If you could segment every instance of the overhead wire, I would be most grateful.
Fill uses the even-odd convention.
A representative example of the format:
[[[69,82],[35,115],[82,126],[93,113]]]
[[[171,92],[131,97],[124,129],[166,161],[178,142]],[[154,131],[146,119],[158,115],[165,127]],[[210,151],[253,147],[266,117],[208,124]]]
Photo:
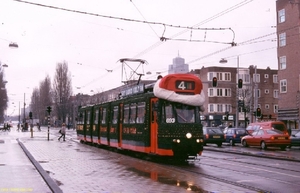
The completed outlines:
[[[22,0],[13,0],[15,1],[30,4],[49,8],[61,10],[65,11],[78,13],[101,17],[112,19],[116,19],[121,20],[133,22],[144,23],[149,24],[149,25],[155,34],[159,37],[150,24],[157,24],[170,27],[180,28],[184,28],[185,30],[175,34],[169,38],[162,37],[159,41],[155,43],[141,52],[135,56],[134,57],[134,58],[138,58],[143,55],[154,49],[162,44],[165,42],[160,40],[166,40],[175,40],[175,37],[177,37],[185,33],[189,30],[216,30],[213,28],[201,28],[197,27],[200,26],[217,18],[222,16],[251,2],[255,0],[246,0],[235,5],[217,14],[202,21],[191,27],[186,26],[186,27],[182,26],[167,24],[159,22],[151,22],[144,20],[140,20],[124,18],[119,17],[109,16],[92,13],[74,10],[63,8],[52,6],[36,3],[31,2]],[[190,63],[192,63],[215,54],[225,51],[232,48],[232,46],[236,46],[237,45],[233,40],[230,47],[227,47],[209,54],[200,58],[190,61]],[[246,43],[252,42],[255,40],[259,39],[260,37],[253,39],[238,44],[239,45],[248,44]],[[138,11],[142,16],[145,20],[145,18],[135,5],[136,4],[132,3]],[[209,41],[194,40],[192,41],[201,42],[211,42]],[[179,41],[185,41],[187,40],[181,39],[176,39]],[[226,28],[232,30],[234,34],[234,31],[230,28]],[[114,69],[121,67],[119,66]],[[188,41],[191,41],[191,37],[190,40]],[[215,41],[210,41],[213,42]]]
[[[192,26],[193,27],[197,27],[209,22],[226,14],[249,3],[253,1],[254,0],[246,0],[244,1],[239,3],[225,10],[220,12],[213,16],[206,19],[205,20],[198,23]],[[149,52],[155,48],[159,46],[164,43],[164,41],[160,41],[155,43],[149,47],[145,49],[141,52],[134,57],[139,57]],[[175,34],[169,38],[174,38],[179,36],[187,32],[188,28],[180,32]]]

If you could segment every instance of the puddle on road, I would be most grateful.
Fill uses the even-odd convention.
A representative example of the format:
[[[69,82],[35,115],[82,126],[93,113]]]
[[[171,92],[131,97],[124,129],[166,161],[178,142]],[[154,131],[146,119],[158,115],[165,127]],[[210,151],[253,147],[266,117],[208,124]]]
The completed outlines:
[[[137,168],[129,168],[126,170],[139,174],[137,175],[149,178],[154,181],[164,184],[171,185],[184,188],[185,190],[189,191],[202,193],[206,193],[208,191],[203,190],[202,188],[195,185],[192,182],[180,180],[175,178],[169,177],[160,173],[159,173],[156,171],[149,171],[143,170],[143,171]]]

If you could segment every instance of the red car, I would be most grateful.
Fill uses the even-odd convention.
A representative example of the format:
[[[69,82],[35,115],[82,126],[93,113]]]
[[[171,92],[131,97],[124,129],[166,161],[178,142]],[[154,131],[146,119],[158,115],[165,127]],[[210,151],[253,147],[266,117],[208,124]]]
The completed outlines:
[[[287,146],[290,146],[291,142],[291,140],[288,134],[285,134],[282,132],[273,128],[267,127],[262,127],[259,129],[254,131],[253,133],[243,137],[241,141],[241,142],[244,147],[253,146],[260,146],[262,150],[263,149],[267,149],[267,147],[279,147],[283,150],[285,150]]]

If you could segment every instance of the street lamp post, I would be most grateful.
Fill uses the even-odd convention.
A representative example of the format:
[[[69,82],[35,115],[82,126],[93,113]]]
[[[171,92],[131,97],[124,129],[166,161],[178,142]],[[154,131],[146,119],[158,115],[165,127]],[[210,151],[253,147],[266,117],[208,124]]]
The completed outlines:
[[[255,66],[255,72],[254,87],[254,111],[255,113],[258,106],[258,102],[257,89],[257,66]],[[257,120],[257,116],[255,116],[255,123]]]
[[[237,85],[236,86],[236,113],[235,126],[238,127],[239,125],[239,89]],[[237,56],[237,75],[236,82],[238,82],[239,78],[239,56]],[[223,64],[228,62],[227,61],[227,60],[223,58],[219,61],[219,62]]]
[[[25,92],[24,95],[24,103],[23,114],[24,112],[23,117],[23,126],[24,130],[28,129],[26,127],[26,123],[25,110],[26,103],[25,102]]]

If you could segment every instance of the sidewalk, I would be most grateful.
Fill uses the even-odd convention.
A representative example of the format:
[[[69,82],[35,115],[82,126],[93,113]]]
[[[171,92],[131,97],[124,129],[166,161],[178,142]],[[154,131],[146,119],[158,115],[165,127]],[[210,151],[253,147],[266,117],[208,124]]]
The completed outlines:
[[[45,192],[52,192],[52,191],[41,177],[39,172],[28,158],[17,141],[14,136],[12,136],[10,132],[2,132],[1,130],[0,137],[0,153],[1,157],[0,162],[0,174],[1,178],[0,183],[0,192],[40,192],[38,193]],[[20,134],[25,134],[24,132]]]

